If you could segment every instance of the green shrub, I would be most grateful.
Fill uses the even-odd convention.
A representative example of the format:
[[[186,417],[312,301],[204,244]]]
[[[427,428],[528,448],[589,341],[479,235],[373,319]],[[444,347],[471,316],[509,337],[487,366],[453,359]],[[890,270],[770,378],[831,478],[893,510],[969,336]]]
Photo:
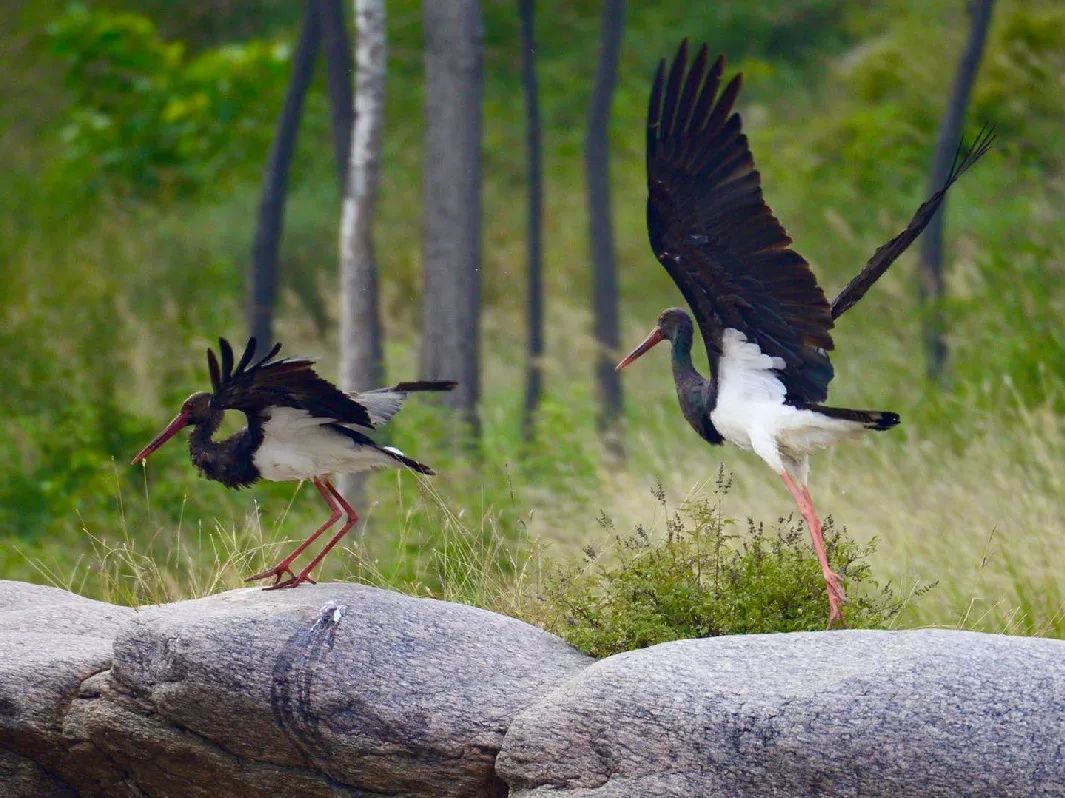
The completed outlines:
[[[536,621],[590,655],[600,657],[678,639],[735,634],[824,630],[827,624],[827,601],[823,579],[804,527],[785,518],[774,532],[767,532],[762,524],[748,521],[746,533],[734,532],[734,522],[721,516],[720,503],[732,479],[721,470],[713,493],[689,498],[676,510],[671,510],[661,486],[653,492],[666,515],[664,538],[641,526],[631,536],[615,536],[613,545],[603,552],[586,549],[586,561],[548,581],[538,603]],[[844,609],[849,625],[862,628],[888,627],[905,604],[928,589],[923,587],[904,600],[889,585],[879,586],[872,578],[867,560],[876,542],[861,546],[828,521],[825,525],[826,546],[832,566],[844,579],[849,597]],[[599,523],[612,531],[612,522],[603,514]]]
[[[47,28],[48,49],[63,61],[66,68],[65,83],[73,101],[65,115],[63,134],[63,166],[74,182],[141,192],[189,192],[238,175],[250,177],[261,167],[288,74],[289,46],[267,40],[228,44],[188,58],[182,43],[163,41],[151,19],[136,14],[94,10],[76,4]]]

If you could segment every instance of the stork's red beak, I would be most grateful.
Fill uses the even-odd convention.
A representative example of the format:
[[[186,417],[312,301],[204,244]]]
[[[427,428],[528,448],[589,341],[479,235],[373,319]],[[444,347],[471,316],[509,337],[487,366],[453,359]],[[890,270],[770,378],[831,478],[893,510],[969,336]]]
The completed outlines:
[[[656,345],[666,339],[660,327],[655,327],[642,343],[638,346],[620,362],[616,365],[616,371],[619,371],[632,363]]]
[[[142,463],[146,458],[157,450],[179,431],[189,423],[189,417],[187,412],[182,411],[146,446],[133,458],[131,464],[136,465]]]

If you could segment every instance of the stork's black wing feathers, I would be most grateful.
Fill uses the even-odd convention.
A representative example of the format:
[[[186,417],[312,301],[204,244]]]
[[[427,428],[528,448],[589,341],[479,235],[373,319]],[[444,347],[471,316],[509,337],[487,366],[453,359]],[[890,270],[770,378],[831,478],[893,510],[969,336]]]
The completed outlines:
[[[233,373],[234,357],[232,348],[228,341],[223,338],[219,338],[219,348],[221,355],[221,373],[228,379],[232,379]],[[253,342],[249,342],[249,349],[252,348]]]
[[[970,146],[966,148],[964,139],[959,143],[951,169],[942,187],[920,206],[905,229],[878,249],[863,268],[840,293],[832,304],[832,318],[837,318],[860,300],[871,286],[916,239],[934,216],[952,185],[987,152],[994,140],[995,134],[992,128],[985,126],[977,135]]]
[[[208,361],[214,395],[213,400],[217,407],[255,413],[270,407],[289,407],[301,409],[318,418],[373,427],[368,410],[361,404],[318,375],[313,369],[314,361],[307,359],[275,359],[282,346],[277,344],[263,357],[252,363],[257,341],[252,337],[235,368],[232,348],[226,339],[219,339],[221,366],[212,351],[208,348]]]
[[[235,370],[238,373],[243,372],[250,363],[255,351],[255,340],[252,336]],[[277,344],[273,354],[280,350],[280,344]]]
[[[689,69],[686,39],[667,72],[664,60],[659,66],[650,98],[647,135],[648,225],[652,250],[683,293],[700,327],[713,367],[721,353],[721,334],[726,327],[737,328],[769,355],[783,358],[786,365],[780,374],[793,404],[824,401],[833,372],[826,351],[832,349],[830,306],[804,258],[789,247],[792,241],[763,199],[760,181],[739,116],[732,108],[742,83],[738,74],[718,94],[724,63],[722,56],[709,65],[706,46],[701,46]]]
[[[212,387],[212,392],[217,395],[221,389],[221,376],[218,361],[212,349],[208,348],[207,355],[209,370],[209,374]]]

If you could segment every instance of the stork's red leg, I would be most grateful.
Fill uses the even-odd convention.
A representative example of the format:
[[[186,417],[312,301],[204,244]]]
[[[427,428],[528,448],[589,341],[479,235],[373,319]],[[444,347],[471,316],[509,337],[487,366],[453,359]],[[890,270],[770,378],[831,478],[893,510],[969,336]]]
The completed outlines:
[[[344,524],[340,529],[325,545],[315,557],[298,575],[267,588],[267,590],[294,587],[306,581],[312,581],[309,575],[328,553],[350,530],[359,520],[357,512],[344,498],[329,481],[323,479],[322,482],[324,486],[332,495],[335,500],[343,509],[347,517]]]
[[[331,517],[311,535],[304,541],[287,557],[274,567],[260,573],[247,577],[245,581],[253,581],[267,578],[271,576],[275,577],[274,587],[279,586],[282,576],[287,573],[295,577],[290,567],[292,562],[327,529],[334,525],[340,518],[343,512],[334,499],[324,480],[315,477],[312,482],[325,500],[331,511]],[[313,581],[306,578],[302,581]]]
[[[832,627],[833,623],[838,621],[842,625],[846,625],[841,608],[845,597],[840,578],[829,566],[820,522],[813,505],[812,497],[807,486],[798,487],[786,470],[781,472],[781,476],[796,502],[809,527],[814,548],[819,561],[826,585],[830,609],[828,627]]]

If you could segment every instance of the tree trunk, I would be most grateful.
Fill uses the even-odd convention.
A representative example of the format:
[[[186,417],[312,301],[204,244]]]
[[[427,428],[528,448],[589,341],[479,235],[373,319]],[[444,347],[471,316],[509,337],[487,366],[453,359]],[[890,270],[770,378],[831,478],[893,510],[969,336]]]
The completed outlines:
[[[356,32],[356,52],[357,72],[354,102],[356,118],[352,140],[340,231],[341,310],[340,317],[341,384],[345,390],[366,389],[380,386],[383,381],[382,335],[379,316],[377,274],[373,243],[373,220],[379,180],[381,142],[385,105],[387,28],[384,0],[354,0]],[[340,488],[350,500],[361,492],[361,480],[346,475]]]
[[[542,181],[541,126],[536,68],[535,0],[519,0],[519,10],[521,21],[522,79],[526,110],[526,136],[528,197],[527,220],[527,351],[526,384],[523,412],[523,435],[526,441],[531,440],[534,434],[535,417],[542,391],[543,329],[542,252]]]
[[[277,294],[277,263],[282,230],[289,169],[296,142],[303,101],[313,76],[313,69],[320,38],[320,20],[317,0],[307,0],[299,39],[293,56],[291,76],[274,140],[271,147],[265,172],[252,250],[247,289],[247,316],[250,333],[256,338],[260,353],[271,345],[273,313]]]
[[[930,177],[931,191],[935,191],[944,183],[950,170],[972,88],[979,67],[992,13],[993,0],[971,0],[969,7],[971,22],[968,40],[958,65],[949,101],[940,125]],[[947,350],[942,302],[945,292],[943,269],[943,236],[945,199],[925,230],[921,243],[920,258],[920,297],[923,307],[923,337],[926,354],[926,366],[928,377],[935,381],[941,380],[945,373]]]
[[[342,0],[319,0],[321,20],[323,50],[326,68],[327,88],[330,102],[332,133],[338,180],[341,190],[345,190],[347,169],[351,146],[354,117],[353,102],[352,75],[354,71],[344,17]]]
[[[424,2],[426,101],[426,131],[424,159],[423,284],[421,371],[423,379],[455,379],[459,384],[456,390],[443,395],[445,404],[459,411],[474,435],[478,434],[479,366],[479,318],[481,298],[481,160],[483,69],[483,25],[478,0],[450,0],[446,2]]]
[[[599,402],[598,425],[607,449],[620,457],[624,453],[618,420],[622,410],[622,393],[620,379],[614,368],[619,346],[618,293],[610,192],[609,155],[609,121],[625,15],[625,0],[604,0],[600,46],[589,111],[585,145],[585,163],[590,243],[593,266],[593,297],[594,331],[597,347],[595,370]]]

